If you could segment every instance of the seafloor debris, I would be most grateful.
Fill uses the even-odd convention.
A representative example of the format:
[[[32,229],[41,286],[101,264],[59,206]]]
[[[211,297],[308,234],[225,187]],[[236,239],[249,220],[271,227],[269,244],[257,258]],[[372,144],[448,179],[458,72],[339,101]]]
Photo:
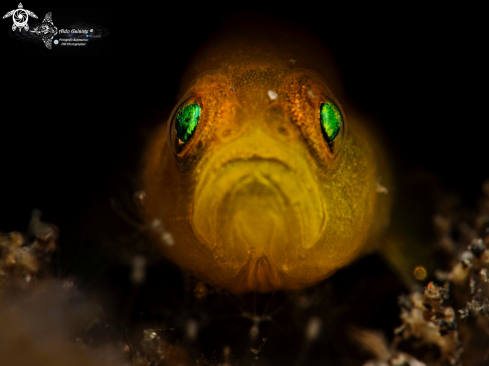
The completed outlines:
[[[108,323],[104,322],[100,305],[86,297],[75,285],[72,279],[55,279],[51,272],[51,263],[57,240],[57,227],[52,224],[40,221],[40,211],[34,210],[26,232],[0,233],[0,353],[2,365],[28,365],[40,364],[54,366],[60,365],[89,366],[122,366],[127,365],[123,355],[124,342]]]
[[[145,329],[143,332],[143,339],[140,341],[143,348],[144,354],[142,354],[137,350],[131,350],[135,353],[133,355],[129,355],[132,360],[134,365],[148,366],[153,365],[165,366],[174,365],[180,365],[182,366],[191,365],[187,355],[182,346],[169,343],[165,339],[165,337],[161,334],[166,331],[172,331],[172,329],[167,330],[151,329]]]
[[[439,239],[435,243],[440,249],[440,254],[447,257],[448,267],[435,273],[438,281],[450,281],[450,298],[455,309],[460,338],[464,350],[461,357],[461,362],[465,365],[489,365],[489,285],[488,281],[489,253],[489,179],[482,186],[482,196],[479,202],[479,211],[471,214],[459,209],[452,203],[441,202],[439,215],[445,223],[443,229],[435,222]],[[445,244],[451,241],[450,245]]]
[[[367,331],[355,330],[352,335],[362,347],[367,348],[375,358],[365,365],[391,366],[454,365],[476,366],[489,365],[489,202],[489,179],[483,184],[482,191],[483,195],[479,203],[479,212],[466,211],[459,208],[457,199],[452,196],[445,196],[438,206],[438,211],[434,218],[434,227],[437,238],[435,245],[446,266],[435,273],[438,284],[432,282],[427,285],[422,293],[417,292],[401,296],[399,300],[402,325],[395,330],[395,336],[390,346],[384,338]]]
[[[25,282],[30,282],[33,276],[39,269],[39,262],[32,249],[32,246],[26,246],[25,243],[24,236],[18,232],[12,232],[7,234],[0,233],[0,285],[5,284],[8,280],[21,279]]]
[[[33,210],[27,233],[13,232],[5,234],[0,232],[0,286],[8,283],[29,283],[33,277],[44,277],[49,271],[49,266],[51,262],[52,254],[56,248],[57,232],[57,228],[52,224],[40,221],[41,212],[38,210]]]
[[[54,366],[63,365],[86,366],[122,366],[129,365],[124,359],[122,351],[123,347],[123,342],[107,324],[101,321],[101,309],[97,304],[89,300],[76,287],[64,285],[63,281],[51,279],[43,279],[19,286],[15,285],[2,286],[0,293],[0,352],[2,365],[45,365]]]
[[[359,344],[375,356],[375,360],[367,362],[367,366],[411,366],[434,365],[459,365],[462,349],[458,337],[457,325],[455,321],[455,310],[451,307],[445,307],[441,304],[448,299],[448,282],[444,287],[431,283],[425,288],[423,293],[415,292],[408,295],[404,295],[399,298],[402,325],[395,329],[395,337],[389,349],[383,335],[375,332],[355,329],[351,333],[352,338],[356,339]]]
[[[462,351],[461,345],[458,338],[457,324],[455,321],[455,310],[451,307],[446,307],[442,306],[443,302],[448,299],[448,282],[442,287],[430,282],[424,290],[423,294],[416,292],[400,298],[399,303],[401,310],[401,316],[402,325],[395,330],[395,336],[392,346],[393,350],[408,348],[413,354],[417,350],[422,349],[426,350],[420,358],[428,364],[451,365],[458,365]]]

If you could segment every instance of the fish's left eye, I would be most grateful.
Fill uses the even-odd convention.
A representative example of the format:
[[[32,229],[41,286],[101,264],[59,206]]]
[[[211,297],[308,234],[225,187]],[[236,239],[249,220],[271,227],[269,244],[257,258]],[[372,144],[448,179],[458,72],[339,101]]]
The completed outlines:
[[[343,127],[343,118],[339,109],[334,102],[328,99],[328,100],[322,103],[319,108],[319,116],[321,127],[322,132],[325,139],[330,145],[333,142],[340,132]]]

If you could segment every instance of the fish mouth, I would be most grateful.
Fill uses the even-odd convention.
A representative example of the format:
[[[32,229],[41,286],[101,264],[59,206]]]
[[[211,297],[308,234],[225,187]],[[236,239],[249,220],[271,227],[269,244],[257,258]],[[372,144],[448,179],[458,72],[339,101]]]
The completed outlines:
[[[257,258],[265,258],[275,269],[286,273],[289,265],[287,258],[294,257],[290,252],[300,254],[314,246],[321,235],[326,219],[324,204],[316,178],[306,160],[279,142],[273,141],[261,145],[267,149],[251,144],[254,140],[240,141],[221,148],[207,161],[202,163],[197,170],[201,172],[197,182],[191,215],[194,232],[199,237],[201,242],[211,250],[215,258],[238,270]]]

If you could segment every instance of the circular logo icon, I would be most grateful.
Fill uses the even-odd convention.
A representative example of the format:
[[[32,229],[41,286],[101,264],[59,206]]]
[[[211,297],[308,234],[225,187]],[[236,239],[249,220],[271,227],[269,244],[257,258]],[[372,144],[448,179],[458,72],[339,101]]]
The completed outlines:
[[[54,44],[58,45],[57,44],[60,42],[58,40],[54,40]]]

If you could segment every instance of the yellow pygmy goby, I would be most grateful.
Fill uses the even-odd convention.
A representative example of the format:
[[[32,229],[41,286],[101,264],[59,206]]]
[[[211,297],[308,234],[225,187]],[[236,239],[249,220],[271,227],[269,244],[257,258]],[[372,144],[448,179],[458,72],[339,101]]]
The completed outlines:
[[[391,203],[390,194],[379,193],[379,180],[388,190],[391,185],[388,165],[373,127],[343,103],[337,75],[327,51],[319,40],[305,31],[279,25],[255,25],[231,27],[212,38],[194,58],[183,77],[181,97],[166,124],[161,124],[153,133],[145,151],[142,166],[142,180],[145,193],[144,208],[148,225],[158,221],[174,239],[170,246],[156,230],[154,239],[166,256],[204,281],[237,293],[252,291],[266,292],[276,289],[300,289],[318,282],[376,247],[387,225]]]

